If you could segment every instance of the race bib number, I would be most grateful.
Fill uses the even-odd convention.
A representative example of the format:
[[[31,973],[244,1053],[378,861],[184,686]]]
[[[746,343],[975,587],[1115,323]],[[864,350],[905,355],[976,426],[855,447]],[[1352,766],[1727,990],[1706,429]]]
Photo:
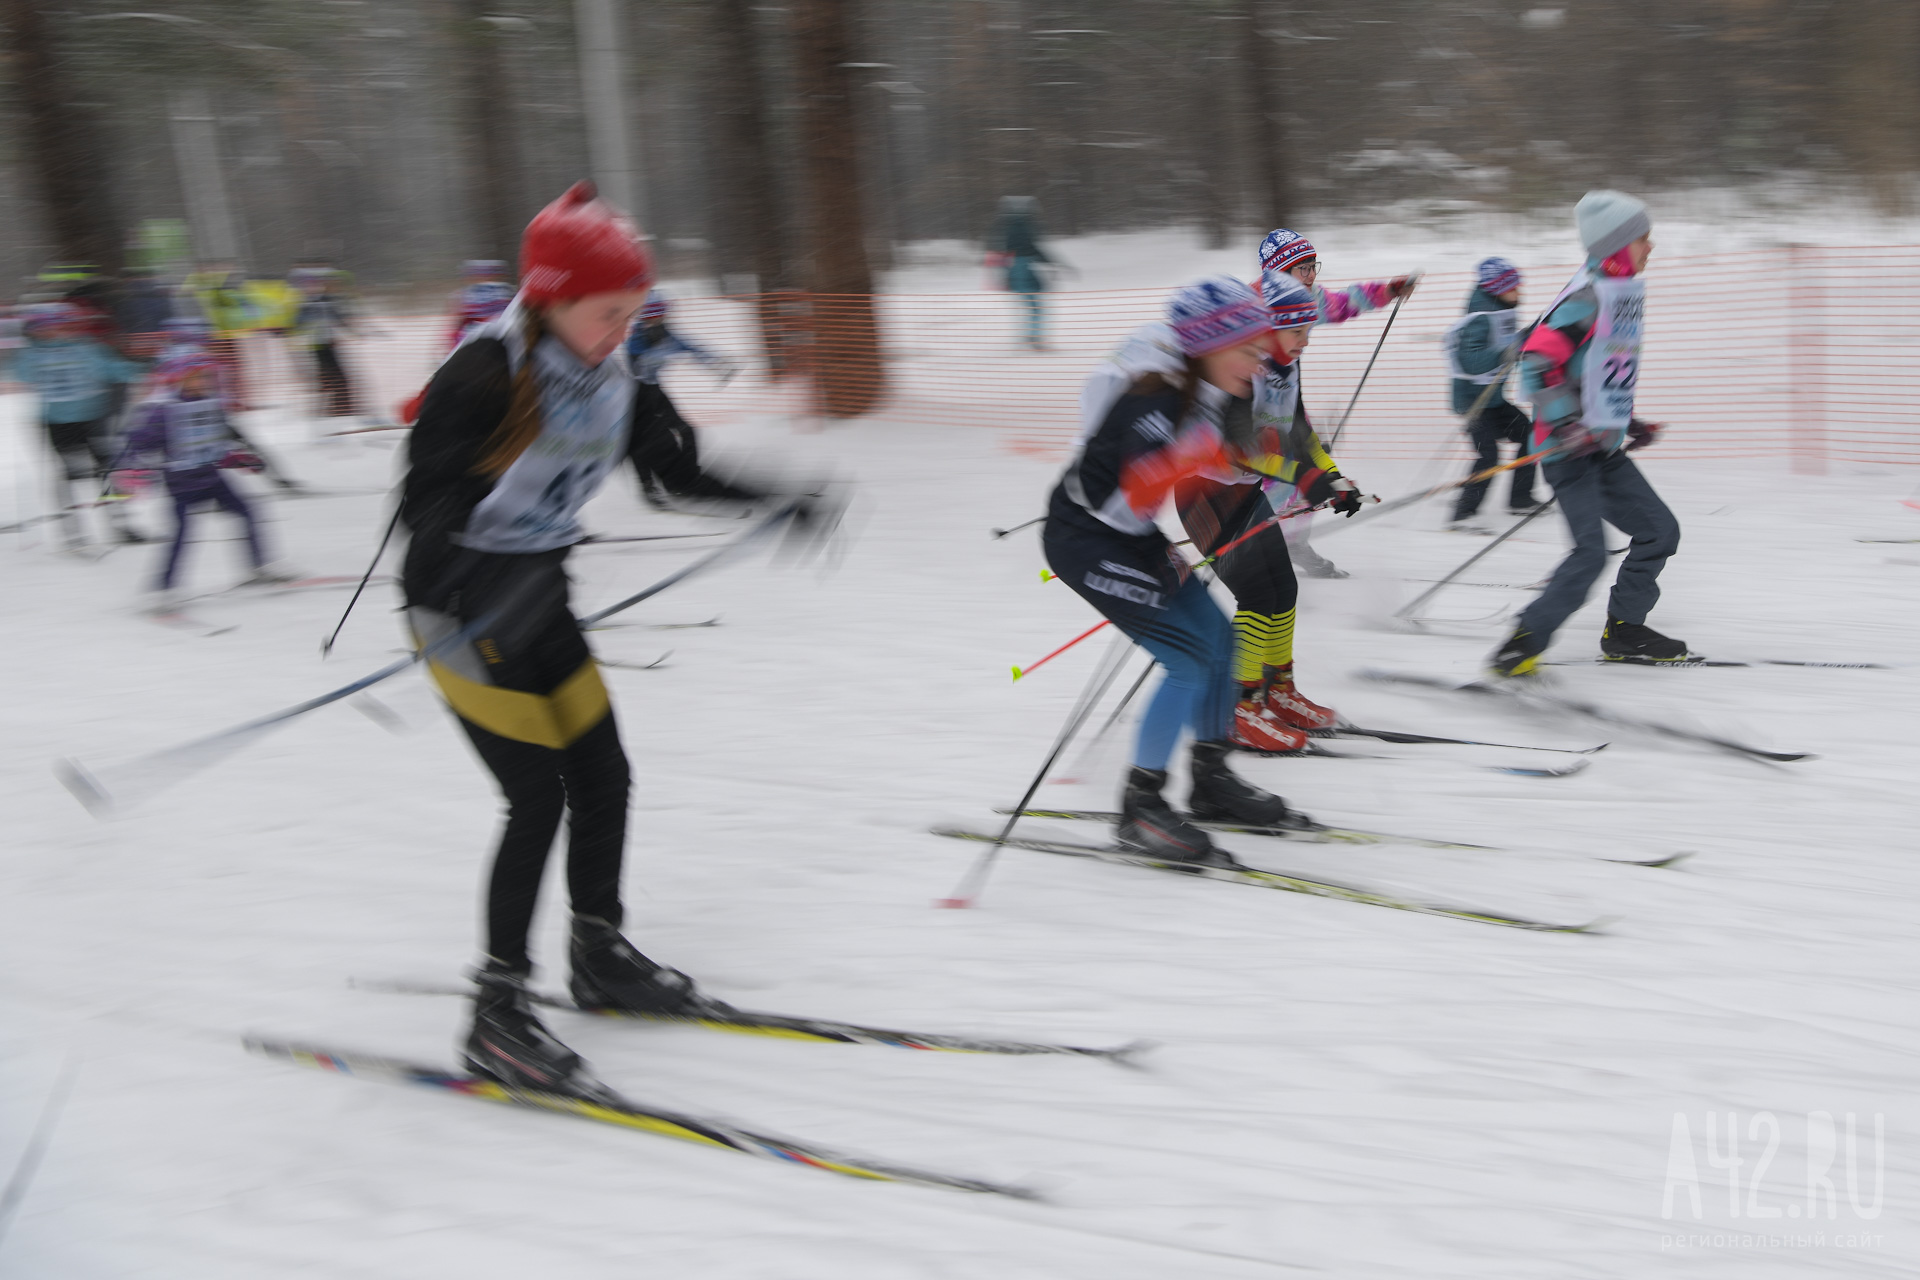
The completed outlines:
[[[1593,432],[1617,432],[1623,438],[1633,414],[1640,351],[1644,330],[1644,282],[1638,278],[1619,279],[1603,277],[1594,281],[1597,311],[1591,336],[1583,387],[1583,419]]]

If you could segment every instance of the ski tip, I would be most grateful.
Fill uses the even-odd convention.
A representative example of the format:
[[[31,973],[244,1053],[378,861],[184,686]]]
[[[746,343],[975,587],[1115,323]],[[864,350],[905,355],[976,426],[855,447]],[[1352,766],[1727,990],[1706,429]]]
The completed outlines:
[[[53,770],[57,779],[95,818],[106,818],[112,814],[114,807],[113,798],[97,780],[76,759],[64,758],[55,762]]]
[[[1148,1039],[1139,1039],[1105,1052],[1102,1056],[1116,1065],[1135,1071],[1147,1071],[1147,1067],[1139,1058],[1158,1047],[1158,1042]]]
[[[959,897],[949,897],[935,900],[933,905],[940,909],[967,909],[973,905],[972,899]]]

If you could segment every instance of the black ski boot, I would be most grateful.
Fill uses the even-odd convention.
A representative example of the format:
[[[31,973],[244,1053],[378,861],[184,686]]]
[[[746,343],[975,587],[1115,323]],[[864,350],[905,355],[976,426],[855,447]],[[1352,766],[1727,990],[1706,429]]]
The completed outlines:
[[[1171,808],[1162,795],[1167,777],[1166,771],[1134,767],[1130,771],[1123,796],[1121,818],[1116,835],[1117,844],[1128,852],[1165,861],[1213,865],[1227,865],[1232,860],[1217,850],[1205,832],[1191,825]]]
[[[1600,638],[1603,657],[1609,661],[1650,663],[1683,662],[1690,657],[1686,642],[1662,635],[1643,624],[1626,622],[1610,616]]]
[[[575,1002],[585,1009],[644,1015],[692,1015],[714,1007],[697,993],[693,981],[683,973],[650,960],[634,948],[619,931],[617,925],[595,917],[574,916],[572,926],[570,992]]]
[[[1540,656],[1545,652],[1545,645],[1530,632],[1516,630],[1492,657],[1488,669],[1490,674],[1506,678],[1530,677],[1537,671]]]
[[[479,988],[474,998],[473,1019],[464,1054],[465,1066],[471,1073],[513,1087],[552,1092],[574,1092],[583,1081],[581,1058],[551,1035],[531,1009],[526,988],[527,973],[491,961],[472,975]]]
[[[1191,752],[1192,787],[1188,806],[1194,817],[1207,821],[1228,822],[1256,826],[1287,826],[1291,812],[1283,798],[1252,785],[1231,772],[1226,763],[1229,744],[1222,742],[1194,742]]]

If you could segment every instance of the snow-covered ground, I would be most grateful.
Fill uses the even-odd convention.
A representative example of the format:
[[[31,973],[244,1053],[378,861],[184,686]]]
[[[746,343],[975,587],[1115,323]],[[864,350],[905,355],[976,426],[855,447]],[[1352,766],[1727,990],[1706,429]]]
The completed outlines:
[[[0,1245],[0,1277],[739,1277],[1225,1277],[1297,1270],[1367,1277],[1909,1275],[1920,1258],[1915,1192],[1914,794],[1920,546],[1859,539],[1920,537],[1912,468],[1841,463],[1833,477],[1788,476],[1786,459],[1639,455],[1686,529],[1654,623],[1713,656],[1892,663],[1893,670],[1555,668],[1558,686],[1623,710],[1819,757],[1773,766],[1575,720],[1541,719],[1359,681],[1363,667],[1468,676],[1564,547],[1557,524],[1537,521],[1431,603],[1424,632],[1393,630],[1386,617],[1484,543],[1439,531],[1444,503],[1316,537],[1352,578],[1302,584],[1303,688],[1360,724],[1510,743],[1607,748],[1578,776],[1525,779],[1487,767],[1543,758],[1517,750],[1341,743],[1361,760],[1246,761],[1244,771],[1326,821],[1498,846],[1510,852],[1226,842],[1249,861],[1439,902],[1562,920],[1620,917],[1600,935],[1544,935],[1010,851],[974,912],[935,911],[978,851],[926,833],[1017,800],[1107,643],[1093,640],[1015,686],[1006,677],[1094,621],[1070,591],[1039,583],[1035,534],[986,535],[1039,513],[1058,459],[1014,453],[1026,424],[975,413],[965,430],[907,409],[822,431],[745,377],[723,394],[696,370],[672,382],[718,455],[841,473],[856,483],[844,559],[830,575],[749,558],[649,601],[627,620],[720,627],[600,632],[601,656],[665,666],[608,672],[637,776],[628,879],[631,936],[736,1004],[874,1023],[1097,1044],[1156,1040],[1143,1073],[1075,1059],[971,1057],[787,1042],[554,1016],[554,1028],[634,1098],[912,1164],[1039,1187],[1044,1205],[856,1182],[636,1134],[287,1068],[240,1051],[254,1030],[450,1065],[464,1015],[457,1001],[352,991],[350,977],[452,980],[469,961],[497,802],[428,685],[410,673],[377,690],[405,733],[336,704],[106,824],[88,817],[50,776],[60,755],[101,768],[295,702],[385,663],[401,643],[388,585],[365,600],[331,661],[316,654],[347,592],[208,597],[193,609],[219,636],[165,629],[135,612],[159,549],[120,549],[94,563],[51,551],[41,527],[0,539],[12,697],[0,773],[12,833],[0,860],[0,1181],[12,1170],[56,1081],[74,1072],[45,1160]],[[383,527],[395,438],[319,439],[296,394],[248,424],[323,497],[261,501],[273,547],[316,575],[357,572]],[[1458,272],[1489,251],[1540,267],[1569,258],[1565,218],[1307,227],[1339,281],[1415,268]],[[630,594],[745,526],[645,510],[622,480],[588,512],[598,531],[721,536],[583,548],[573,560],[582,611]],[[1655,206],[1663,256],[1804,244],[1912,243],[1916,230],[1855,215],[1760,217],[1702,197]],[[1179,231],[1061,241],[1077,290],[1157,290],[1210,271],[1250,271],[1250,243],[1209,254]],[[40,511],[43,461],[24,397],[0,397],[0,511],[8,521]],[[1351,459],[1364,487],[1393,496],[1452,475],[1458,443],[1447,424],[1401,456]],[[1109,808],[1125,761],[1125,729],[1070,754],[1046,805]],[[971,246],[919,246],[885,286],[899,295],[963,295],[984,283]],[[418,386],[438,322],[361,351],[380,403]],[[978,397],[1069,394],[1092,331],[1031,369],[994,369]],[[235,529],[204,516],[188,580],[211,592],[239,576]],[[1332,416],[1376,331],[1351,325],[1352,369],[1316,382],[1315,411]],[[546,902],[538,941],[550,984],[564,981],[563,903]],[[1601,594],[1563,631],[1557,658],[1591,656],[1603,608]],[[1666,353],[1679,386],[1722,357],[1703,343]],[[1695,856],[1665,871],[1595,861],[1682,850]],[[1809,1178],[1833,1183],[1836,1214],[1809,1221]],[[1029,830],[1087,840],[1099,830],[1035,821]]]
[[[1596,936],[1545,935],[1018,852],[1006,854],[976,911],[933,910],[978,851],[926,833],[939,820],[983,824],[1019,795],[1102,651],[1092,641],[1015,686],[1007,676],[1093,621],[1071,592],[1041,583],[1034,535],[986,536],[1039,512],[1054,466],[1001,450],[994,435],[866,423],[798,435],[774,419],[711,431],[712,452],[832,467],[859,482],[844,561],[830,577],[750,559],[662,594],[632,622],[723,621],[716,629],[601,632],[604,657],[671,660],[659,671],[609,671],[637,780],[627,885],[635,941],[737,1004],[916,1028],[1158,1047],[1140,1073],[1088,1060],[973,1057],[744,1038],[555,1015],[554,1028],[632,1096],[900,1161],[1038,1186],[1043,1205],[854,1181],[637,1134],[281,1066],[241,1052],[249,1030],[451,1064],[464,1012],[457,1001],[352,991],[350,977],[452,979],[474,956],[478,887],[497,817],[490,784],[417,674],[378,690],[409,728],[397,737],[344,704],[312,715],[113,822],[95,822],[52,779],[55,756],[111,764],[291,703],[387,662],[400,642],[387,587],[363,604],[332,661],[316,656],[345,592],[206,599],[197,616],[238,629],[210,638],[164,629],[133,611],[158,549],[122,549],[89,564],[14,534],[0,550],[11,695],[0,773],[10,833],[0,852],[0,1171],[10,1169],[65,1062],[78,1070],[46,1158],[0,1249],[0,1274],[28,1277],[755,1277],[1149,1278],[1309,1272],[1358,1277],[1896,1275],[1916,1266],[1916,1113],[1914,717],[1920,670],[1557,668],[1559,685],[1618,707],[1819,756],[1776,767],[1574,721],[1541,720],[1358,682],[1362,666],[1468,675],[1525,592],[1501,585],[1451,589],[1428,612],[1468,620],[1405,635],[1381,620],[1482,543],[1440,531],[1437,506],[1318,538],[1352,578],[1305,582],[1299,645],[1304,689],[1362,724],[1544,746],[1613,743],[1579,776],[1533,780],[1487,769],[1528,752],[1345,743],[1381,760],[1245,762],[1243,770],[1324,820],[1507,847],[1507,853],[1226,842],[1250,861],[1456,904],[1617,923]],[[1856,540],[1920,535],[1906,474],[1785,480],[1782,466],[1666,462],[1645,462],[1686,526],[1654,623],[1716,656],[1913,663],[1920,548]],[[357,571],[377,538],[395,453],[388,436],[312,444],[286,424],[275,432],[289,468],[337,496],[262,501],[274,546],[316,574]],[[705,540],[583,548],[573,560],[581,609],[617,600],[697,555]],[[588,513],[603,533],[732,533],[741,525],[647,512],[620,481]],[[1561,533],[1542,521],[1476,567],[1472,582],[1530,584],[1561,554]],[[1118,733],[1041,794],[1048,804],[1108,807],[1124,760]],[[1806,1218],[1811,1113],[1834,1118],[1837,1217]],[[196,546],[190,581],[211,590],[238,575],[237,543]],[[537,939],[549,982],[564,980],[562,903],[548,898]],[[1594,653],[1600,598],[1564,631],[1557,657]],[[1609,865],[1580,856],[1697,852],[1669,871]],[[1430,477],[1383,463],[1360,478],[1391,495]],[[1729,1201],[1726,1125],[1737,1129],[1740,1191]],[[19,399],[4,402],[10,440],[28,439]]]

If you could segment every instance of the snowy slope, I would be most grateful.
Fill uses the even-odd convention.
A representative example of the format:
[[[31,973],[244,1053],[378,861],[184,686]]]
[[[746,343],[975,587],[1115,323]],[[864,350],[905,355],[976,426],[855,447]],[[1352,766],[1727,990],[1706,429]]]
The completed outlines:
[[[396,737],[344,705],[321,711],[115,822],[93,821],[50,778],[56,755],[107,765],[318,693],[385,662],[399,641],[388,587],[364,603],[331,662],[316,656],[345,591],[203,601],[197,616],[238,630],[208,638],[164,630],[132,612],[155,548],[80,563],[16,535],[0,551],[12,696],[0,774],[11,836],[0,849],[0,1167],[9,1167],[68,1054],[80,1070],[45,1164],[0,1250],[0,1274],[41,1277],[839,1277],[1242,1277],[1297,1270],[1364,1277],[1910,1275],[1916,1255],[1914,901],[1915,671],[1558,669],[1567,690],[1820,757],[1784,768],[1359,683],[1361,666],[1470,674],[1524,591],[1463,586],[1429,611],[1470,621],[1408,636],[1381,619],[1480,544],[1438,531],[1438,509],[1318,535],[1352,579],[1304,584],[1299,659],[1306,691],[1363,724],[1559,746],[1614,741],[1581,776],[1537,781],[1482,769],[1517,752],[1379,747],[1397,760],[1248,762],[1243,770],[1326,820],[1512,847],[1512,854],[1228,843],[1249,860],[1456,903],[1619,923],[1601,936],[1543,935],[1009,852],[975,912],[933,911],[977,850],[924,833],[1016,799],[1101,652],[1093,641],[1016,687],[1006,676],[1094,620],[1071,592],[1038,582],[1034,535],[985,536],[1038,512],[1053,468],[1000,451],[992,435],[861,425],[796,436],[772,421],[713,432],[710,449],[835,467],[860,481],[846,560],[831,577],[750,560],[672,591],[629,615],[642,623],[724,618],[717,629],[601,632],[603,656],[672,661],[657,672],[609,672],[637,777],[627,893],[635,941],[738,1004],[903,1026],[1102,1043],[1160,1041],[1144,1073],[1070,1059],[996,1059],[761,1040],[555,1016],[553,1026],[627,1093],[882,1157],[1041,1186],[1053,1200],[1036,1206],[834,1178],[635,1134],[279,1066],[240,1051],[252,1029],[450,1064],[463,1013],[456,1001],[351,991],[349,976],[450,978],[473,957],[479,880],[496,818],[492,791],[425,683],[409,674],[379,693],[413,728]],[[1913,662],[1920,550],[1856,537],[1920,535],[1903,475],[1787,481],[1773,469],[1666,463],[1646,463],[1687,530],[1654,622],[1713,655]],[[280,445],[295,472],[344,496],[264,502],[276,544],[313,573],[356,572],[376,539],[394,453],[380,436],[309,446],[288,429]],[[1848,1202],[1843,1149],[1821,1243],[1673,1245],[1675,1234],[1804,1231],[1807,1113],[1861,1118],[1860,1203],[1874,1205],[1872,1116],[1885,1115],[1884,1210],[1864,1220]],[[689,560],[701,541],[584,548],[574,560],[581,609],[607,604]],[[1766,1148],[1766,1111],[1783,1137],[1756,1196],[1730,1217],[1725,1171],[1708,1164],[1707,1115],[1736,1114],[1748,1176]],[[732,531],[729,523],[646,512],[622,482],[588,512],[608,533]],[[1536,526],[1482,563],[1472,581],[1528,584],[1561,554],[1559,530]],[[1686,1116],[1704,1209],[1661,1217],[1675,1115]],[[1106,808],[1125,752],[1116,737],[1044,800]],[[191,580],[212,589],[237,573],[236,543],[197,546]],[[550,981],[564,980],[561,903],[545,902],[538,943]],[[1610,866],[1569,854],[1698,851],[1674,871]],[[1592,654],[1599,599],[1564,631],[1557,656]],[[1425,477],[1380,466],[1359,478],[1390,495]]]

